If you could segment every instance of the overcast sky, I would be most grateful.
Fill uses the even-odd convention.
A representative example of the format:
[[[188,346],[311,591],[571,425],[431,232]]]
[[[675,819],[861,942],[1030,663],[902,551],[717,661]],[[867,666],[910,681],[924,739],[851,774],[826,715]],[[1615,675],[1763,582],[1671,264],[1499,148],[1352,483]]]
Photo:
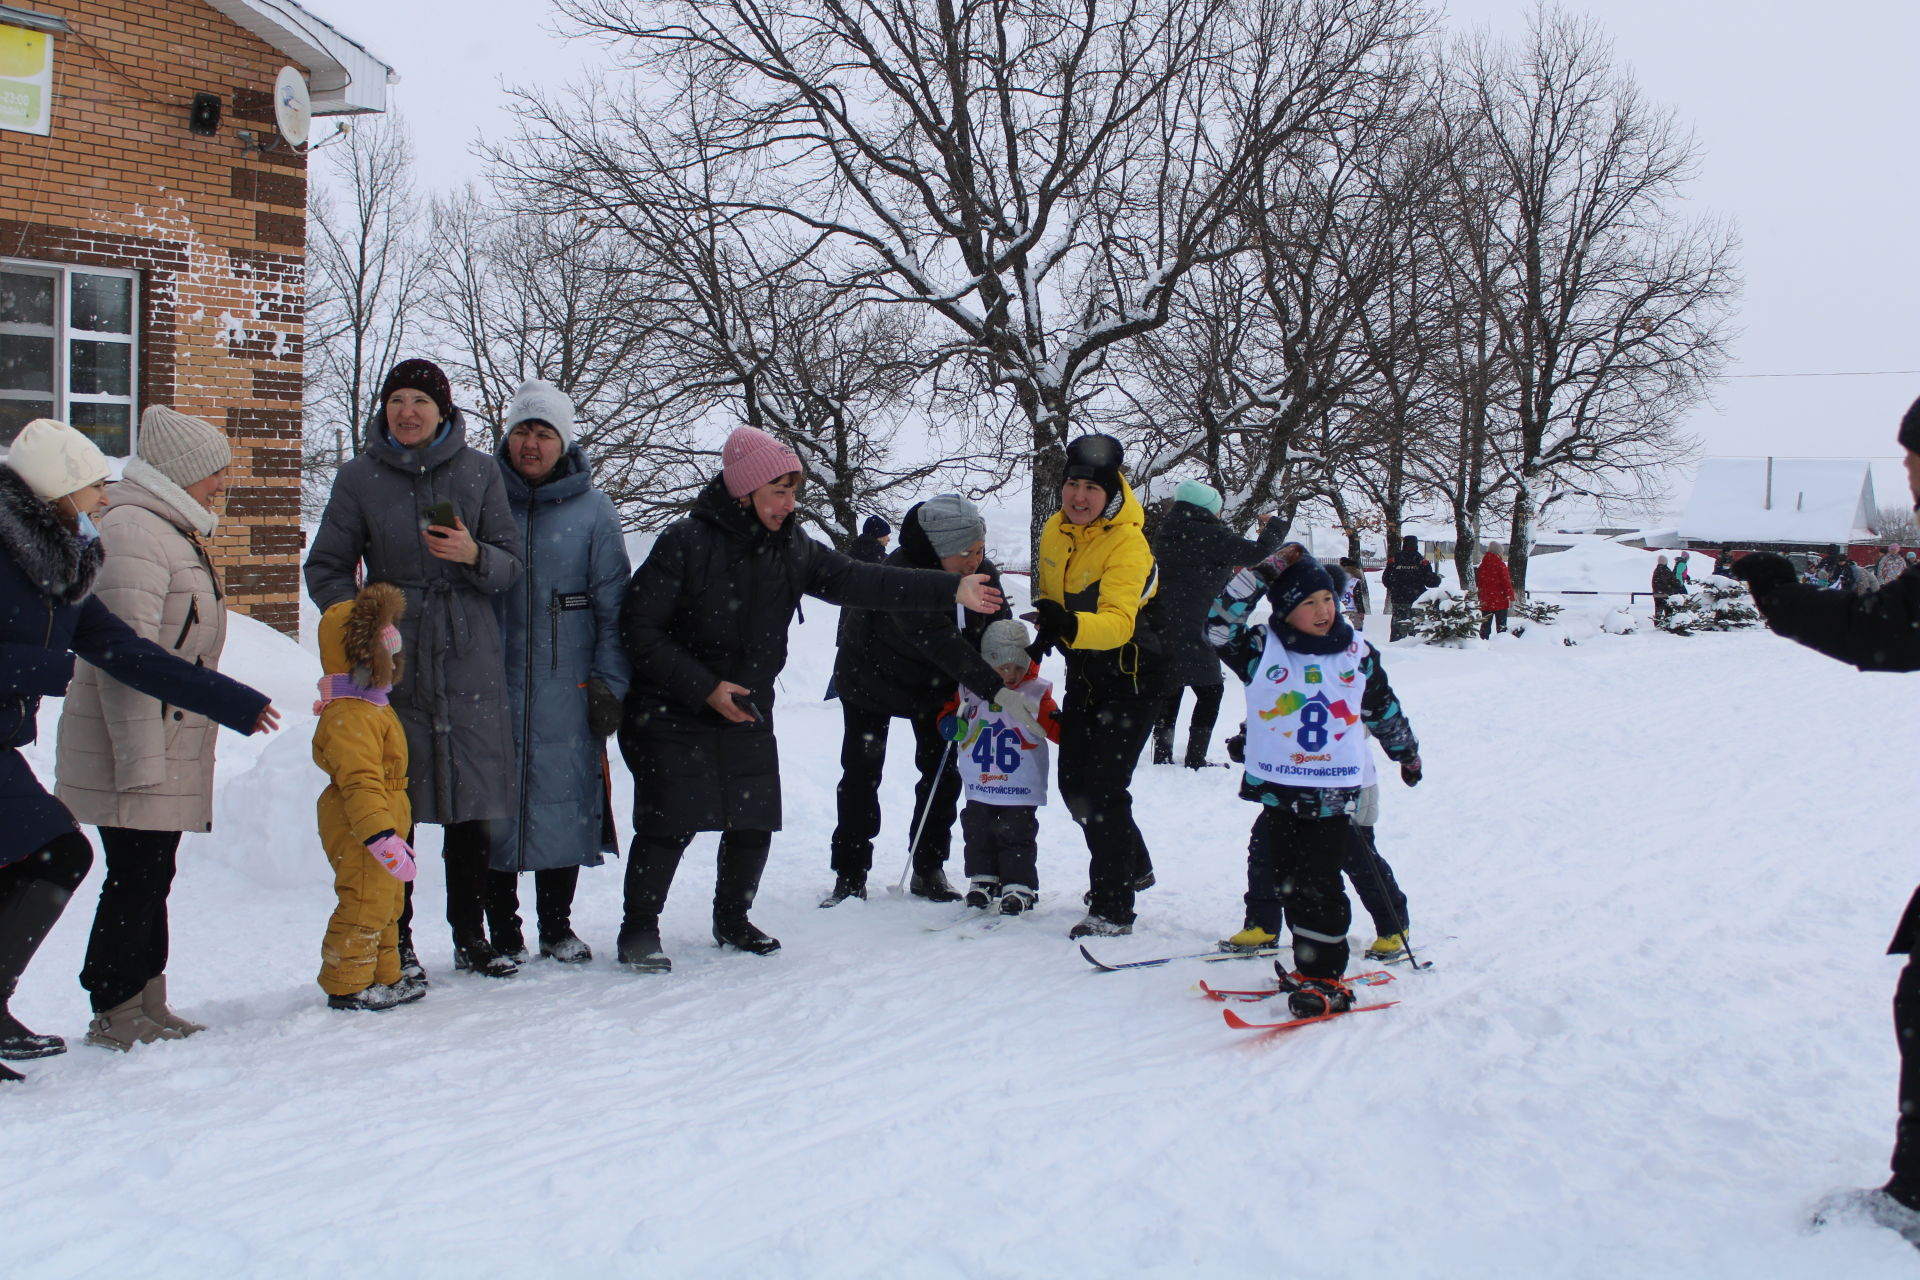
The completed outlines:
[[[1745,290],[1728,375],[1818,374],[1920,369],[1920,259],[1914,162],[1920,117],[1920,80],[1912,65],[1920,40],[1920,5],[1911,0],[1844,0],[1817,6],[1793,0],[1609,0],[1566,7],[1598,18],[1650,97],[1674,108],[1702,142],[1705,164],[1692,196],[1699,209],[1732,218],[1739,230]],[[447,188],[481,175],[475,142],[510,135],[504,85],[562,85],[605,57],[596,44],[555,35],[550,6],[538,0],[301,0],[305,6],[397,68],[393,101],[414,135],[423,184]],[[1728,377],[1688,423],[1708,454],[1893,458],[1896,420],[1920,392],[1920,372],[1868,377]],[[1459,32],[1483,24],[1498,34],[1519,31],[1529,6],[1501,0],[1452,0],[1446,24]],[[1898,493],[1899,470],[1885,465],[1875,471],[1883,497]]]

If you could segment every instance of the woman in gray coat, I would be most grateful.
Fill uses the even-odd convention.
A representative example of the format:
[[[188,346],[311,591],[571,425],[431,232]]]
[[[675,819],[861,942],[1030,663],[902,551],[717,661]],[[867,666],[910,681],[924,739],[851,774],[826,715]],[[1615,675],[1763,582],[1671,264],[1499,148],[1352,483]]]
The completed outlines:
[[[495,599],[520,577],[519,540],[499,468],[491,457],[465,444],[465,424],[443,371],[427,360],[403,360],[388,373],[363,453],[340,468],[304,568],[308,593],[321,611],[355,596],[362,564],[366,579],[390,582],[404,589],[408,605],[399,625],[409,662],[391,701],[408,737],[410,798],[415,822],[443,825],[447,907],[456,967],[499,978],[513,975],[518,967],[489,944],[485,931],[489,823],[510,816],[512,744],[505,716],[504,657]],[[425,977],[411,945],[411,887],[400,925],[402,970],[417,980]]]
[[[512,815],[493,826],[488,914],[492,945],[512,960],[527,957],[518,910],[517,872],[534,871],[540,953],[563,963],[586,963],[592,951],[571,929],[570,912],[581,866],[599,866],[612,848],[603,741],[618,728],[631,671],[619,638],[619,617],[631,570],[613,503],[594,487],[587,457],[573,441],[574,406],[558,388],[538,379],[525,381],[510,403],[503,424],[507,433],[498,460],[518,531],[524,570],[520,584],[495,598],[502,612],[508,716],[516,752]]]

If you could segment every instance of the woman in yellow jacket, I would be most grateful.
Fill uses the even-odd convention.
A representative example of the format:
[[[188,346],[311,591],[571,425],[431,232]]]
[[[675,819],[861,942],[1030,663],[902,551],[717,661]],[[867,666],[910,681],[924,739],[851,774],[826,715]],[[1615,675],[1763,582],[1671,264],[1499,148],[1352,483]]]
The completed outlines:
[[[316,805],[320,835],[333,872],[337,903],[324,937],[319,982],[334,1010],[383,1011],[424,996],[425,982],[402,978],[397,926],[404,904],[404,882],[414,879],[406,737],[388,697],[401,672],[401,639],[396,623],[406,605],[402,591],[389,583],[375,582],[325,611],[317,633],[323,670],[312,755],[331,780]]]
[[[1058,758],[1058,788],[1071,815],[1084,831],[1090,853],[1090,913],[1069,932],[1074,937],[1131,933],[1135,892],[1154,882],[1149,853],[1133,818],[1129,780],[1150,733],[1162,692],[1160,645],[1139,614],[1158,587],[1154,562],[1143,528],[1144,512],[1121,474],[1122,448],[1111,436],[1087,435],[1069,445],[1061,508],[1042,528],[1035,585],[1039,638],[1036,654],[1058,645],[1067,657],[1067,688]]]

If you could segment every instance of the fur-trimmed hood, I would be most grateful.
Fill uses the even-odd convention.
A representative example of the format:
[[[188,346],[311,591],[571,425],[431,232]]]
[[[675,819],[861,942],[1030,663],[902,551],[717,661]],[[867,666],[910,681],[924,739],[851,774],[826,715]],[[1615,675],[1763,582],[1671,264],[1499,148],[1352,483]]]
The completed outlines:
[[[98,540],[83,541],[66,528],[51,504],[40,499],[12,468],[0,463],[0,547],[41,591],[64,604],[75,604],[88,595],[105,556]]]

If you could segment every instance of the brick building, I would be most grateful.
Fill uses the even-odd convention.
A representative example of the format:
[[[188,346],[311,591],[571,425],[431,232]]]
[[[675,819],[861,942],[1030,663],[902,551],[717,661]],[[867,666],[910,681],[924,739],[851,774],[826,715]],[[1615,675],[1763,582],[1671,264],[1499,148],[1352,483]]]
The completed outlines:
[[[35,417],[57,417],[88,433],[111,458],[128,456],[141,407],[161,403],[226,426],[235,456],[214,549],[234,607],[289,633],[297,631],[306,157],[275,130],[275,75],[290,64],[306,77],[315,117],[383,111],[390,68],[290,0],[37,0],[31,9],[0,3],[0,446]],[[316,124],[315,141],[332,131]]]

